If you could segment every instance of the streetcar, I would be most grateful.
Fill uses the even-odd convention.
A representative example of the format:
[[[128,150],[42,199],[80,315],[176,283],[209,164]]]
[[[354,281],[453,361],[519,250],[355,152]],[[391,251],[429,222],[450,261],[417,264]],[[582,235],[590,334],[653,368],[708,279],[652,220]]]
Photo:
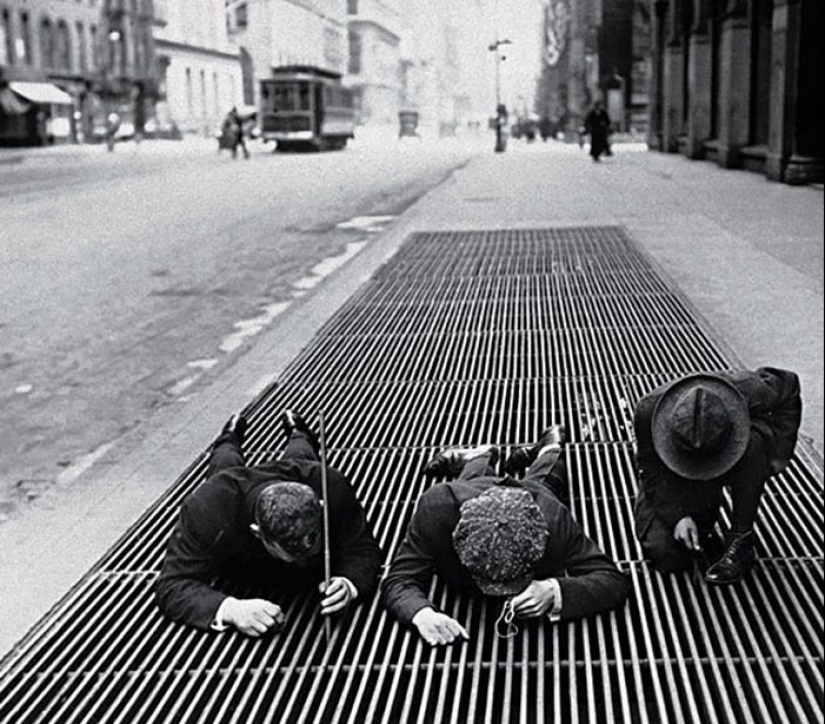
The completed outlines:
[[[355,116],[352,92],[342,85],[340,74],[310,66],[284,66],[273,68],[271,77],[260,81],[260,109],[258,120],[261,137],[265,142],[272,141],[277,142],[277,150],[335,150],[344,148],[350,138],[354,138]]]

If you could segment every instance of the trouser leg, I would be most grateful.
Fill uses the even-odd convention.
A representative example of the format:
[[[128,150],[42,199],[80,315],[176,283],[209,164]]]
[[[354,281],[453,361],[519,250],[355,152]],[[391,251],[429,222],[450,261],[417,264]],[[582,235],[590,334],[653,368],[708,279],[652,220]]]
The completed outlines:
[[[728,476],[727,483],[731,486],[733,508],[732,513],[732,536],[736,537],[747,534],[753,530],[761,498],[769,472],[768,458],[765,443],[761,435],[755,433],[751,438],[747,451]]]
[[[497,473],[492,463],[493,451],[482,454],[465,463],[457,479],[465,481],[482,477],[495,477]]]
[[[552,449],[538,456],[528,469],[525,475],[525,480],[543,486],[548,489],[562,502],[566,504],[569,502],[569,489],[567,472],[561,449]]]
[[[309,439],[302,433],[296,430],[290,436],[281,457],[286,460],[305,460],[319,462],[319,457]]]
[[[209,463],[206,474],[207,478],[226,469],[236,467],[244,467],[246,464],[245,457],[239,439],[235,433],[231,432],[227,433],[223,433],[214,443],[211,450]]]

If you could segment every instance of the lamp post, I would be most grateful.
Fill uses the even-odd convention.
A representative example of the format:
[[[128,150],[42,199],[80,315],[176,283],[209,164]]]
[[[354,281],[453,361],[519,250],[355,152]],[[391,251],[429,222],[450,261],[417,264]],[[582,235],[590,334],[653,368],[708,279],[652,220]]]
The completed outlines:
[[[506,148],[506,144],[504,134],[504,126],[507,120],[507,112],[501,101],[501,63],[507,58],[499,51],[502,46],[510,45],[513,43],[508,39],[497,40],[488,46],[488,50],[495,54],[495,78],[496,112],[495,118],[496,130],[496,137],[495,152],[500,153],[504,152]]]

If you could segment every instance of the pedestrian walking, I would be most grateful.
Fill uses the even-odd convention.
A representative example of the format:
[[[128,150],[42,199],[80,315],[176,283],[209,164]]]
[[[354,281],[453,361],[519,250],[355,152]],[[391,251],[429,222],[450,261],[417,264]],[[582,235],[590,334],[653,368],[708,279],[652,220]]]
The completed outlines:
[[[233,107],[230,113],[230,117],[233,128],[234,135],[232,149],[232,159],[237,158],[237,152],[239,147],[241,148],[245,159],[249,159],[250,155],[245,142],[245,119],[241,116],[236,107]]]
[[[547,617],[551,621],[576,619],[622,606],[629,592],[629,580],[583,532],[562,501],[569,495],[563,450],[566,434],[558,424],[545,430],[537,444],[518,449],[506,460],[504,478],[495,471],[500,451],[491,445],[474,448],[452,448],[438,454],[424,469],[429,478],[449,478],[423,493],[399,550],[382,585],[383,599],[391,613],[404,623],[413,626],[429,645],[442,645],[469,638],[462,624],[438,609],[428,596],[432,575],[437,572],[447,582],[472,593],[501,598],[505,623],[511,624],[514,617],[529,618]],[[511,477],[526,469],[526,475],[520,482]]]
[[[584,124],[584,132],[590,136],[590,154],[594,162],[599,162],[602,154],[613,155],[609,145],[609,137],[611,125],[611,120],[607,112],[600,101],[595,101],[591,109],[585,117]]]
[[[634,416],[639,487],[635,508],[636,533],[646,556],[663,572],[673,572],[690,567],[698,554],[712,561],[704,576],[708,583],[718,585],[733,584],[745,576],[754,563],[754,525],[766,479],[785,470],[795,450],[802,408],[798,375],[790,371],[764,367],[756,370],[725,374],[695,373],[656,390],[639,400]],[[732,490],[732,525],[723,548],[714,532],[726,486]]]
[[[213,446],[206,481],[184,500],[176,526],[167,545],[166,558],[153,590],[161,611],[171,619],[199,628],[220,631],[232,627],[253,638],[282,627],[285,623],[283,611],[273,600],[285,592],[298,592],[317,586],[322,592],[321,614],[327,616],[340,612],[357,599],[369,596],[376,588],[383,555],[369,527],[363,510],[346,476],[331,468],[321,469],[319,441],[302,417],[288,410],[280,418],[288,443],[281,459],[252,468],[246,466],[242,448],[248,422],[241,416],[232,417]],[[329,587],[325,587],[326,569],[325,550],[329,549],[331,574]],[[325,542],[323,506],[328,509],[329,537]]]

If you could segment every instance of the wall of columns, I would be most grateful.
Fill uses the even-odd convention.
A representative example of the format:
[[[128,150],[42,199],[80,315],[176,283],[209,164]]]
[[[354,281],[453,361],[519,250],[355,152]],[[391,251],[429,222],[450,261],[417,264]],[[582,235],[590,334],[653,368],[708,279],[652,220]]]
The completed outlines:
[[[821,29],[825,4],[820,0],[651,0],[652,34],[652,69],[648,141],[652,149],[681,154],[694,159],[710,159],[727,168],[744,168],[765,174],[769,179],[795,184],[823,181],[823,128],[825,124],[817,80],[822,73],[822,45],[816,29]]]

